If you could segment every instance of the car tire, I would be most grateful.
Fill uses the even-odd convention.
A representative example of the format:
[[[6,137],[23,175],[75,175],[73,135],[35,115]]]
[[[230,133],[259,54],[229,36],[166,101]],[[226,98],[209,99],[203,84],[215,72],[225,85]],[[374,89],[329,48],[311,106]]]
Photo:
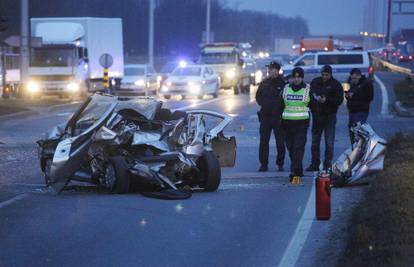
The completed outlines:
[[[220,164],[215,154],[211,151],[205,151],[201,157],[197,161],[197,166],[199,170],[199,186],[206,191],[210,192],[217,191],[220,184],[221,178],[221,169]]]
[[[234,93],[234,95],[238,95],[240,92],[239,93],[240,89],[239,91],[239,86],[237,85],[233,87]]]
[[[217,98],[218,96],[218,92],[216,90],[216,92],[212,94],[213,98]]]
[[[128,193],[130,185],[130,176],[128,170],[128,165],[124,157],[116,156],[118,157],[113,157],[109,159],[109,161],[107,165],[107,168],[113,168],[115,181],[114,182],[109,188],[110,192],[116,194],[124,194]]]
[[[168,100],[171,98],[171,95],[164,95],[164,98]]]

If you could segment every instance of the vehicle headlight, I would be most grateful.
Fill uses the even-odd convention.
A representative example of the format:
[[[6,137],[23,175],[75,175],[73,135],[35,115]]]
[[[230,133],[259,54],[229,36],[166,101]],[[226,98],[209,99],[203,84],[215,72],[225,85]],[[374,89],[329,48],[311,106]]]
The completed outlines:
[[[231,79],[235,78],[236,74],[236,71],[233,69],[229,70],[226,72],[226,77],[230,79]]]
[[[168,87],[172,86],[172,82],[167,82],[167,84],[166,82],[167,86],[170,86]]]
[[[166,86],[162,86],[161,91],[164,92],[168,92],[169,88]]]
[[[145,85],[145,81],[141,79],[134,82],[134,84],[138,86],[144,86]]]
[[[31,81],[29,83],[28,81],[27,88],[28,92],[33,93],[39,92],[40,91],[40,87],[38,83]]]
[[[159,84],[162,80],[162,77],[163,76],[159,75],[157,77],[157,81]]]
[[[197,83],[189,82],[188,84],[190,92],[194,94],[196,94],[200,92],[201,90],[201,85]]]
[[[283,75],[284,73],[283,69],[280,69],[279,72],[280,75]]]
[[[75,92],[79,90],[80,88],[79,84],[75,82],[72,82],[67,85],[67,89],[73,92]]]

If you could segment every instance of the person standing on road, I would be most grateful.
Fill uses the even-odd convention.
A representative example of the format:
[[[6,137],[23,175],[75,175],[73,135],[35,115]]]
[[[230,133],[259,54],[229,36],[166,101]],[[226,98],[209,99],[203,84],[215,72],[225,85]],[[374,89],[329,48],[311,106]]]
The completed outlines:
[[[355,68],[351,70],[349,79],[350,85],[349,91],[345,92],[345,97],[347,101],[347,106],[349,113],[349,121],[348,125],[351,144],[355,143],[354,142],[354,135],[350,129],[355,124],[359,122],[364,123],[367,121],[369,113],[370,104],[373,99],[374,95],[374,91],[372,81],[364,76],[359,68]]]
[[[285,134],[286,145],[288,150],[291,161],[290,176],[290,181],[292,181],[295,176],[303,177],[303,168],[302,164],[307,135],[309,124],[310,86],[304,83],[304,70],[298,66],[292,70],[292,82],[284,87],[282,98],[282,104],[283,108],[282,119],[282,124]]]
[[[258,114],[260,125],[260,135],[259,156],[260,166],[259,171],[263,172],[268,170],[269,144],[270,137],[273,131],[275,137],[277,150],[277,158],[276,163],[279,171],[282,171],[285,157],[285,147],[284,134],[281,125],[282,105],[281,107],[282,93],[283,89],[286,84],[282,76],[279,75],[280,65],[276,62],[272,61],[267,67],[268,67],[269,76],[261,82],[256,93],[256,101],[261,108]]]
[[[325,150],[325,156],[322,169],[327,170],[331,168],[332,161],[333,157],[335,136],[336,116],[338,108],[343,103],[343,89],[341,83],[332,76],[332,67],[326,64],[321,70],[321,76],[313,79],[310,85],[311,91],[312,134],[312,147],[311,145],[312,158],[310,166],[305,170],[310,171],[319,171],[320,159],[320,144],[322,136],[324,132]]]

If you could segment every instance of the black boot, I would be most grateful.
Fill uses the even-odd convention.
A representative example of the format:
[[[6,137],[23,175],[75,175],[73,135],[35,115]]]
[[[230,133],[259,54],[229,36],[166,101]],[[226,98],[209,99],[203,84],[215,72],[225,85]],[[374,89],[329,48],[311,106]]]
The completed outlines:
[[[319,166],[315,164],[311,164],[306,170],[306,171],[313,172],[319,171]]]
[[[261,172],[267,172],[268,170],[268,166],[266,165],[261,165],[258,171]]]

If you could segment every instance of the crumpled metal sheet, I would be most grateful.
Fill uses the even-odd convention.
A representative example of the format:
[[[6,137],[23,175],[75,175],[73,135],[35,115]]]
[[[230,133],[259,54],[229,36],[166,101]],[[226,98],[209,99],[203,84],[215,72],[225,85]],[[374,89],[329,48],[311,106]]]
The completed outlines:
[[[332,168],[333,179],[337,181],[337,185],[364,183],[369,182],[373,178],[368,175],[375,172],[383,170],[384,159],[385,155],[387,142],[385,140],[378,136],[369,124],[365,123],[366,124],[359,124],[351,129],[355,135],[355,142],[352,147],[346,150],[333,165]]]
[[[124,99],[125,98],[118,97],[117,106],[115,111],[117,112],[124,109],[130,109],[134,110],[145,117],[145,118],[149,120],[153,120],[155,117],[157,110],[161,109],[162,103],[163,102],[147,97],[136,97]]]
[[[160,140],[161,134],[158,132],[146,132],[138,131],[134,133],[133,138],[131,145],[147,145],[152,146],[162,151],[168,151],[170,150],[168,145],[166,141],[162,140]]]

